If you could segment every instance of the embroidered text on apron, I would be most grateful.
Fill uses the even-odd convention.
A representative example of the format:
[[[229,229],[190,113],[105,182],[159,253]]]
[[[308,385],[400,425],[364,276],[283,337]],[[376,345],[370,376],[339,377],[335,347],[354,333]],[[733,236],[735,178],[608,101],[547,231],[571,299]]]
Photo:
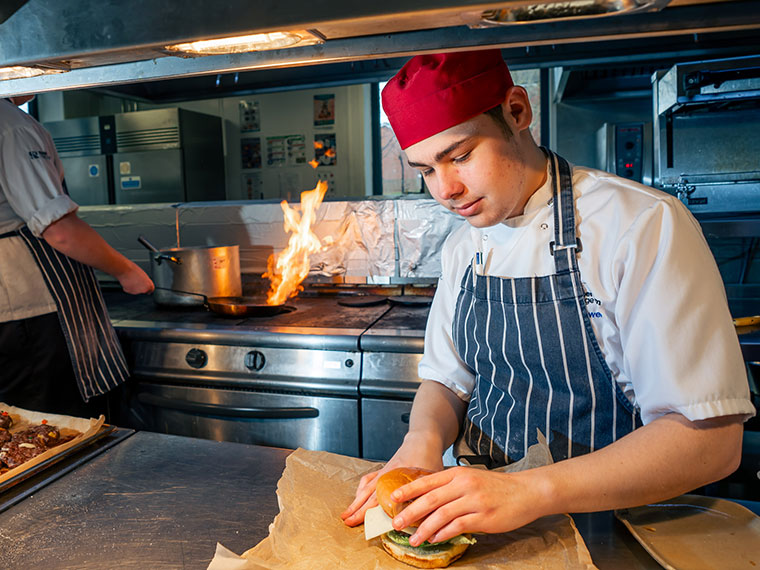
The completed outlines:
[[[554,257],[556,274],[512,279],[478,275],[471,263],[463,277],[452,326],[454,344],[459,355],[476,376],[476,382],[464,421],[462,437],[474,454],[469,461],[495,467],[519,460],[537,440],[537,429],[547,436],[554,461],[590,452],[608,445],[641,425],[639,415],[614,380],[601,352],[590,322],[576,258],[580,245],[576,235],[571,172],[566,160],[547,150],[553,178],[555,239],[548,245]]]
[[[92,268],[62,254],[41,239],[35,237],[26,226],[16,231],[2,234],[0,238],[18,234],[24,241],[41,270],[47,286],[57,306],[60,324],[67,343],[73,369],[83,401],[87,402],[91,397],[105,393],[114,388],[128,378],[128,370],[123,352],[111,323]]]

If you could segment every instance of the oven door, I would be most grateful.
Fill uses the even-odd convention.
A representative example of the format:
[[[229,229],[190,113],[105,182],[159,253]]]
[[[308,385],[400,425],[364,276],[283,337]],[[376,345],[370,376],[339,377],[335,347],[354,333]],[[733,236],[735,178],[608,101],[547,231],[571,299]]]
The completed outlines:
[[[122,423],[136,429],[215,440],[264,445],[294,449],[298,447],[313,450],[320,450],[353,456],[359,456],[358,399],[320,395],[316,396],[237,389],[162,384],[146,382],[132,383],[124,404]]]

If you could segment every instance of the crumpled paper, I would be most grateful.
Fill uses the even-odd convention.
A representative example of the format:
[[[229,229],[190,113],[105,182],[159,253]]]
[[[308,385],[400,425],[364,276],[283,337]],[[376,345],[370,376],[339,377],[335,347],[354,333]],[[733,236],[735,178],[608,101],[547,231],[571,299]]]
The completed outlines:
[[[408,570],[410,567],[392,558],[384,551],[379,538],[365,541],[363,526],[352,528],[345,526],[339,515],[353,499],[360,477],[379,468],[381,464],[331,453],[297,449],[286,459],[286,466],[277,488],[280,511],[269,528],[269,536],[239,557],[220,544],[207,570],[320,569],[373,570],[386,569]],[[540,519],[510,533],[474,535],[477,541],[452,567],[461,570],[517,568],[524,569],[595,569],[585,544],[569,515],[555,515]],[[531,447],[524,459],[503,470],[515,471],[550,464],[552,460],[544,438],[540,436],[539,443]]]

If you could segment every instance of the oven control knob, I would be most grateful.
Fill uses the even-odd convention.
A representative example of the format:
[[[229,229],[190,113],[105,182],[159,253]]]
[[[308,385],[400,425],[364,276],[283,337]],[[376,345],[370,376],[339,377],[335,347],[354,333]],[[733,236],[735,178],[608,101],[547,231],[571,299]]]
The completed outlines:
[[[264,354],[259,351],[251,351],[246,354],[244,362],[246,367],[250,370],[255,371],[260,371],[265,366],[266,360]]]
[[[207,364],[208,358],[207,353],[200,349],[193,348],[187,352],[185,359],[189,366],[196,369],[199,369],[203,367]]]

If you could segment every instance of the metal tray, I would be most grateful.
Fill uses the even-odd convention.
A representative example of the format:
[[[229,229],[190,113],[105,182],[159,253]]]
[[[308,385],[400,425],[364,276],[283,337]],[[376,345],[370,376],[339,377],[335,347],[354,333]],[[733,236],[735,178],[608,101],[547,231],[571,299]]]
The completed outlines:
[[[668,501],[634,508],[617,510],[614,514],[628,529],[634,537],[661,566],[668,570],[687,569],[694,570],[710,570],[718,568],[754,568],[760,565],[760,518],[747,508],[734,502],[717,498],[694,495],[683,495]]]
[[[96,432],[73,445],[29,468],[25,469],[23,464],[15,469],[19,469],[19,473],[0,483],[0,494],[17,484],[47,469],[56,463],[74,454],[115,430],[115,426],[108,424],[103,424]]]

